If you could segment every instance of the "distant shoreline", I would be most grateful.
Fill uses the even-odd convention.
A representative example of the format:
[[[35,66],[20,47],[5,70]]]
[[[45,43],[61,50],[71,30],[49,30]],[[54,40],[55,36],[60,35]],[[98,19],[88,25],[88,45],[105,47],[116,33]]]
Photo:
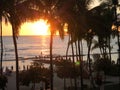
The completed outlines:
[[[51,57],[48,55],[44,55],[42,56],[38,57],[40,56],[29,57],[25,58],[23,57],[19,57],[20,62],[21,61],[28,60],[37,60],[41,58],[47,59],[45,58],[49,59]],[[53,55],[53,58],[60,57],[64,57],[65,59],[66,55]],[[7,60],[2,60],[5,61],[15,61],[15,59],[5,59]],[[118,52],[111,52],[111,54],[118,54]],[[74,56],[72,55],[69,55],[67,56],[68,58]],[[86,56],[88,54],[84,54],[82,55],[81,56]],[[80,56],[79,55],[74,55],[76,58],[76,56]],[[99,53],[94,53],[97,54],[101,54]],[[91,54],[89,55],[93,55],[95,54]]]

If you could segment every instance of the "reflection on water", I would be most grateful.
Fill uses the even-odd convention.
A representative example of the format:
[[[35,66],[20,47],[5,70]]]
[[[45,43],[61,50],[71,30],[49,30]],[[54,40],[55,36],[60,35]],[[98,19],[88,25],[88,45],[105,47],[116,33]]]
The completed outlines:
[[[33,57],[38,56],[41,54],[41,51],[43,55],[49,55],[49,45],[50,41],[49,36],[20,36],[17,41],[18,45],[18,51],[19,57],[25,58],[29,57]],[[66,53],[67,46],[68,40],[68,36],[65,36],[64,40],[61,40],[59,36],[54,36],[53,43],[53,54],[56,55],[65,55]],[[12,37],[6,36],[3,37],[4,45],[4,55],[3,60],[11,60],[15,59],[14,47]],[[7,67],[15,66],[15,62],[13,61],[4,61],[3,64],[4,67],[9,66]],[[112,51],[115,52],[116,52],[118,47],[117,48],[116,39],[114,39],[110,42],[112,42],[111,45],[113,45]],[[28,65],[32,62],[29,60],[27,61],[19,61],[19,65],[22,66],[19,68],[23,68],[24,65]],[[84,46],[83,53],[86,54],[87,52],[87,44],[84,40],[83,42],[83,48]],[[118,55],[116,54],[112,54],[112,60],[115,60],[116,62]],[[99,53],[99,49],[96,49],[90,52],[93,54],[96,53]],[[71,49],[70,49],[68,54],[71,55],[72,53],[71,54]],[[86,60],[86,58],[84,55],[84,60]]]

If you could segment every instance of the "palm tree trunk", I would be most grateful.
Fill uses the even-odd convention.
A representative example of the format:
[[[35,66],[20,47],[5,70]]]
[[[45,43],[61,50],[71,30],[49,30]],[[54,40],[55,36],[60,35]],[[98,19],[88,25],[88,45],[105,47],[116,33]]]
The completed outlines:
[[[73,62],[74,74],[74,82],[75,90],[77,90],[77,85],[76,72],[75,65],[74,52],[73,43],[71,43],[72,53]]]
[[[66,78],[64,78],[64,90],[66,90]]]
[[[35,90],[35,82],[34,80],[33,86],[33,90]]]
[[[52,51],[53,39],[53,33],[51,29],[50,42],[50,69],[51,73],[50,80],[50,90],[53,90],[53,64],[52,55]]]
[[[15,52],[16,65],[16,90],[19,90],[19,65],[18,61],[19,61],[18,59],[18,55],[17,44],[15,32],[15,27],[13,23],[12,26],[12,30],[13,36],[13,40]]]
[[[81,55],[81,51],[80,47],[81,45],[80,44],[80,40],[78,40],[78,47],[79,55],[80,67],[80,76],[81,86],[81,90],[83,90],[83,75],[82,64]],[[82,42],[81,43],[82,45]],[[81,47],[81,48],[82,48],[83,47]]]
[[[111,58],[111,50],[110,39],[110,35],[108,39],[109,43],[108,41],[109,45],[109,55],[110,61],[112,61]]]
[[[75,42],[76,52],[76,59],[78,62],[78,52],[77,41]]]
[[[92,39],[89,39],[88,46],[88,51],[87,58],[89,69],[89,76],[90,82],[92,85],[94,89],[95,85],[94,87],[93,77],[92,75],[91,64],[90,53],[92,41]]]
[[[71,79],[70,77],[70,86],[73,87],[72,77]]]
[[[69,47],[69,43],[68,43],[66,53],[66,61],[67,59]],[[71,42],[70,41],[70,34],[69,37],[68,42]]]
[[[0,68],[0,73],[2,76],[3,69],[2,71],[2,66],[3,54],[3,44],[2,31],[2,17],[0,17],[0,22],[1,28],[0,26],[1,30],[1,55]]]

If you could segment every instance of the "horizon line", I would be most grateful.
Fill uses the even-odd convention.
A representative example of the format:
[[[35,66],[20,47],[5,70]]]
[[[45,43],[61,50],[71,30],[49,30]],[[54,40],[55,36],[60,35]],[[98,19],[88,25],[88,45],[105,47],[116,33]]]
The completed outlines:
[[[21,36],[51,36],[49,35],[18,35],[18,37]],[[12,37],[12,35],[2,35],[4,36],[2,37],[6,36],[5,37],[9,36]],[[60,36],[58,35],[53,35],[56,36]],[[68,35],[63,35],[66,36]]]

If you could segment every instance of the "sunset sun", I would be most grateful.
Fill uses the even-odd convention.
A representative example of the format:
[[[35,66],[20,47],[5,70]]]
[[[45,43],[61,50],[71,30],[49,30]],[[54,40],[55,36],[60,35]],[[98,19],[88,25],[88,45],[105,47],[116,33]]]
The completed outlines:
[[[20,35],[49,35],[49,26],[51,25],[47,24],[47,21],[45,21],[41,19],[41,20],[35,22],[25,23],[23,24],[21,28]]]

